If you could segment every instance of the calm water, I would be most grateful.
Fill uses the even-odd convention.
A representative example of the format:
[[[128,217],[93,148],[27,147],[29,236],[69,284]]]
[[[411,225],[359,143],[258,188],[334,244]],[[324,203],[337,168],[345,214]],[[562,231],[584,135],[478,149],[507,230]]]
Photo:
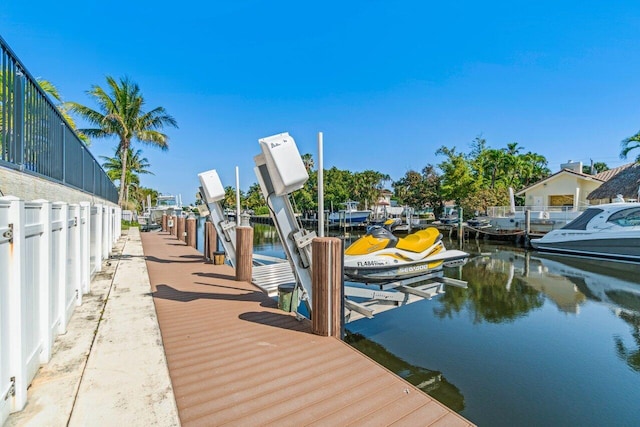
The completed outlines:
[[[373,319],[358,320],[347,325],[347,341],[480,426],[570,425],[640,425],[640,266],[609,262],[588,261],[565,257],[544,257],[537,253],[505,245],[472,241],[464,249],[472,255],[465,267],[445,271],[447,276],[468,281],[468,289],[448,287],[445,294],[430,301],[421,301],[380,314]],[[273,227],[255,225],[255,252],[284,256]]]

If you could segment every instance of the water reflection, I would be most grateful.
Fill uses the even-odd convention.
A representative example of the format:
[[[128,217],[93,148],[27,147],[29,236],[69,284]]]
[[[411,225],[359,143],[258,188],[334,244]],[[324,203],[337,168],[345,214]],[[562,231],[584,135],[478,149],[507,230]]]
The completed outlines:
[[[487,322],[496,323],[510,322],[525,315],[532,310],[539,308],[544,304],[544,297],[540,291],[534,287],[529,286],[521,277],[515,277],[515,268],[510,253],[507,259],[502,259],[498,256],[505,252],[496,252],[490,255],[478,255],[472,258],[463,268],[462,280],[468,281],[468,289],[447,287],[445,294],[441,297],[442,305],[434,309],[435,314],[441,318],[450,317],[454,313],[458,313],[464,310],[470,312],[473,318],[473,323]]]
[[[446,287],[446,293],[434,299],[415,303],[349,324],[351,344],[390,369],[479,425],[635,425],[640,418],[640,317],[640,265],[545,255],[504,244],[473,241],[463,248],[472,255],[465,267],[445,271],[447,276],[468,281],[468,289]],[[255,225],[255,252],[284,256],[273,227]],[[444,242],[449,247],[457,247],[455,242]]]
[[[376,361],[391,371],[395,373],[423,391],[443,403],[448,407],[459,412],[465,408],[464,397],[456,386],[452,384],[445,378],[441,372],[431,370],[410,364],[404,360],[391,353],[381,345],[368,339],[361,334],[347,331],[344,341]]]
[[[546,299],[553,302],[561,312],[578,315],[581,305],[590,300],[606,305],[618,315],[622,312],[640,313],[640,286],[636,278],[640,271],[640,265],[598,260],[591,260],[538,253],[517,248],[489,245],[485,245],[477,250],[463,268],[461,278],[469,283],[469,289],[448,288],[442,299],[443,307],[438,309],[438,315],[442,318],[469,308],[474,314],[474,322],[486,321],[495,323],[508,322],[526,315],[531,311],[542,307]]]
[[[637,280],[640,268],[637,264],[595,260],[585,260],[580,258],[566,257],[542,254],[537,254],[535,260],[541,263],[545,270],[548,277],[560,277],[570,281],[575,284],[577,294],[606,306],[630,327],[632,340],[627,344],[621,335],[614,335],[615,348],[619,358],[635,371],[640,373],[640,285]]]

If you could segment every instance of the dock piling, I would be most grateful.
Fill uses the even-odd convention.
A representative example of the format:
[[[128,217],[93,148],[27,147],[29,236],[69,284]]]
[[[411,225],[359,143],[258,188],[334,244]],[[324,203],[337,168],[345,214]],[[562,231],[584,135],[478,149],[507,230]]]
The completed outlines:
[[[184,236],[185,230],[185,218],[183,217],[178,217],[177,220],[176,234],[178,239],[179,240],[184,242],[185,240],[185,234]]]
[[[343,259],[342,240],[334,237],[326,237],[322,238],[314,238],[312,242],[312,263],[314,267],[312,271],[312,290],[313,294],[312,305],[312,333],[323,336],[332,336],[341,340],[343,332],[343,302],[344,298],[343,275]]]
[[[240,281],[251,282],[252,278],[253,250],[253,228],[249,226],[238,226],[236,229],[236,277],[236,281]]]
[[[171,235],[176,236],[177,234],[177,217],[176,215],[172,215],[170,218],[170,227],[169,225],[170,233]]]
[[[186,219],[186,244],[194,248],[196,247],[196,221],[195,217],[190,217]]]
[[[204,249],[205,261],[213,261],[214,252],[218,251],[217,250],[217,233],[214,224],[209,221],[205,221],[205,226]]]

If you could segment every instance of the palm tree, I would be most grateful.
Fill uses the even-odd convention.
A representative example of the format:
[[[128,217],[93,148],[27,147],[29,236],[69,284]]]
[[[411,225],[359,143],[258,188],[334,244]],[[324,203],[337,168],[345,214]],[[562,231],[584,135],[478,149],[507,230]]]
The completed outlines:
[[[55,106],[73,130],[77,130],[76,124],[72,117],[69,114],[69,109],[67,103],[64,103],[62,97],[57,88],[54,84],[47,80],[40,78],[36,78],[37,83],[45,93],[58,102]],[[90,145],[90,141],[88,137],[82,133],[76,132],[81,141],[86,145]]]
[[[154,174],[148,168],[150,165],[147,158],[142,157],[142,151],[139,149],[134,152],[130,147],[127,154],[127,163],[125,181],[125,203],[127,205],[131,194],[130,189],[133,188],[136,195],[137,190],[140,186],[139,174]],[[100,156],[105,162],[101,165],[104,167],[108,177],[113,181],[119,181],[122,177],[122,161],[120,157],[120,153],[116,151],[114,157]],[[140,204],[140,200],[136,199],[136,204]]]
[[[630,137],[623,140],[622,143],[622,150],[620,154],[620,158],[626,159],[629,152],[636,149],[640,149],[640,131],[634,135]],[[640,154],[636,157],[636,162],[640,163]]]
[[[154,174],[147,169],[150,165],[147,158],[141,157],[142,152],[139,148],[134,154],[133,149],[129,148],[127,155],[127,168],[126,172],[127,178],[127,184],[130,182],[129,177],[140,174]],[[101,156],[99,157],[105,161],[102,165],[104,167],[107,174],[111,180],[116,181],[120,180],[122,175],[122,161],[119,152],[116,152],[114,157]]]
[[[306,170],[307,170],[307,173],[310,173],[314,166],[315,166],[312,154],[306,153],[308,154],[303,154],[301,157]]]
[[[132,142],[137,141],[156,146],[164,150],[168,149],[168,136],[160,131],[166,126],[177,127],[177,121],[167,113],[163,107],[157,107],[147,112],[143,110],[145,102],[138,85],[127,77],[121,78],[118,83],[111,75],[106,77],[109,93],[99,86],[95,85],[87,92],[98,103],[98,111],[77,103],[68,103],[70,110],[79,114],[97,128],[80,129],[80,131],[90,137],[97,138],[106,138],[115,136],[120,139],[117,148],[123,165],[120,178],[119,205],[123,206],[126,188],[126,176],[128,164],[127,158]]]

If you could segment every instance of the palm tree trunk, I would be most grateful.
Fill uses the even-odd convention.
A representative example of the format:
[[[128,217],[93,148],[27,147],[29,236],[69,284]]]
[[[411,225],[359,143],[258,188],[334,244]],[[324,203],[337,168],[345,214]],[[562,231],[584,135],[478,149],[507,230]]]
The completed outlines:
[[[121,159],[122,167],[120,183],[119,199],[118,203],[121,208],[125,209],[124,203],[126,187],[126,183],[127,161],[129,141],[122,140],[120,145],[121,147]]]

